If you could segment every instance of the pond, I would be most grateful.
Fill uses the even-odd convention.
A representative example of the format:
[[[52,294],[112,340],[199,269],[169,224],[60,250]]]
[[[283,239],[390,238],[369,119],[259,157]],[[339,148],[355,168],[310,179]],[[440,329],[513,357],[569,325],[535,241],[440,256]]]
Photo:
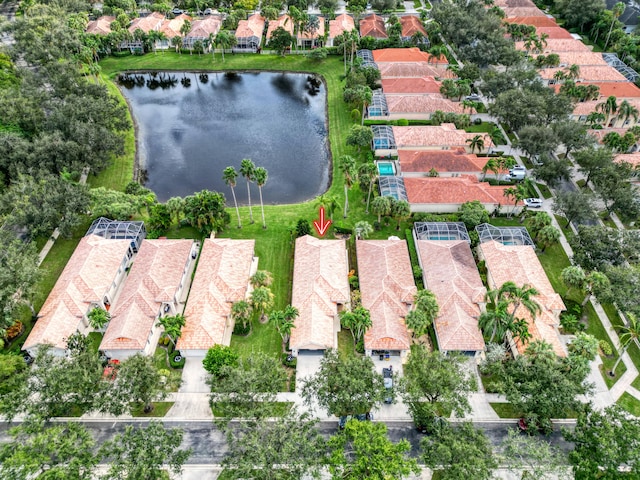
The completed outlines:
[[[186,196],[203,189],[224,192],[230,206],[232,202],[231,190],[222,179],[223,169],[231,165],[239,171],[241,160],[247,158],[268,170],[268,180],[263,189],[264,204],[298,203],[322,194],[330,185],[330,158],[327,136],[326,107],[326,89],[320,78],[311,74],[287,73],[233,73],[156,72],[123,74],[118,79],[124,96],[128,101],[137,124],[139,165],[144,172],[145,186],[154,191],[162,203],[173,196]],[[237,180],[236,194],[239,203],[247,204],[246,180],[240,175]],[[259,202],[257,185],[251,184],[252,204]]]

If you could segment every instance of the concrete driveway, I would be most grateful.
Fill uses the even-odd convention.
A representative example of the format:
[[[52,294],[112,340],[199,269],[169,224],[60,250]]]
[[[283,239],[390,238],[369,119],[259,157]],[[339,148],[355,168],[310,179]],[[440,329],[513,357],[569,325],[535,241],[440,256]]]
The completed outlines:
[[[208,374],[204,369],[201,358],[186,358],[186,360],[182,375],[182,384],[177,395],[174,395],[175,400],[174,404],[167,414],[165,418],[196,419],[212,419],[213,417],[209,404],[209,397],[210,389],[206,382]]]

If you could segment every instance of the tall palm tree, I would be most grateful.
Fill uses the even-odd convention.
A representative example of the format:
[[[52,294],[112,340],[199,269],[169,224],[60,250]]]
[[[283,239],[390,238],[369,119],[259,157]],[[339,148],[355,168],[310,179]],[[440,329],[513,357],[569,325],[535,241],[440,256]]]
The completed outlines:
[[[162,326],[164,330],[164,333],[175,347],[177,340],[181,335],[181,328],[185,325],[186,321],[184,315],[179,314],[177,315],[160,317],[158,320],[157,326]]]
[[[187,20],[184,20],[184,22],[180,28],[180,33],[182,34],[183,38],[183,43],[184,45],[187,35],[191,32],[192,26],[191,21]],[[190,53],[192,56],[193,50],[193,42],[189,42],[190,49]]]
[[[617,328],[620,333],[619,337],[622,349],[619,354],[619,356],[611,371],[611,375],[615,377],[615,370],[632,342],[637,342],[640,338],[640,323],[633,313],[627,312],[626,315],[629,321],[628,325],[623,325]]]
[[[614,25],[620,16],[624,13],[626,6],[623,2],[617,2],[611,10],[612,12],[612,19],[603,49],[603,51],[606,51]]]
[[[493,172],[497,175],[500,169],[500,167],[498,161],[494,158],[489,158],[486,163],[483,167],[482,170],[483,174],[482,181],[484,181],[486,177],[487,171],[489,171]]]
[[[474,137],[466,140],[466,144],[467,142],[471,148],[472,155],[477,147],[478,151],[479,152],[480,152],[484,149],[485,145],[484,139],[482,135],[475,135]]]
[[[605,125],[608,126],[610,122],[611,116],[615,114],[618,109],[617,98],[613,95],[608,97],[605,101],[598,104],[595,106],[596,111],[599,111],[606,115],[606,120]]]
[[[499,302],[505,302],[507,305],[512,307],[510,314],[512,320],[516,318],[519,308],[524,307],[534,318],[537,313],[541,311],[541,307],[534,297],[540,293],[533,287],[526,284],[519,288],[514,282],[510,281],[504,283],[497,291],[495,294]]]
[[[542,245],[541,253],[544,253],[547,247],[557,242],[561,236],[560,232],[557,228],[552,225],[548,225],[542,228],[541,228],[536,237],[537,242]]]
[[[253,288],[258,288],[263,286],[267,286],[271,285],[272,281],[272,276],[270,272],[265,270],[257,270],[254,275],[250,277],[250,283]]]
[[[576,64],[571,64],[567,69],[567,78],[574,80],[578,79],[580,75],[580,66]]]
[[[267,229],[264,211],[262,192],[262,188],[266,183],[268,178],[268,174],[267,170],[263,167],[257,167],[254,172],[254,180],[259,188],[259,192],[261,207],[262,216],[263,224],[263,229]]]
[[[397,200],[391,202],[391,212],[393,216],[397,218],[397,225],[396,230],[400,230],[400,225],[403,220],[409,218],[411,215],[410,204],[405,200]]]
[[[233,303],[231,307],[231,317],[234,321],[239,321],[242,323],[243,329],[247,329],[247,325],[251,318],[253,312],[251,304],[245,300],[241,300]]]
[[[235,193],[236,180],[238,176],[238,173],[233,166],[228,166],[223,171],[223,179],[226,185],[228,185],[231,189],[235,207],[237,214],[238,224],[238,228],[242,228],[241,219]]]
[[[260,313],[260,318],[262,319],[266,312],[270,311],[273,307],[274,299],[274,295],[268,287],[264,286],[260,286],[251,292],[251,303],[254,309]]]
[[[514,206],[512,210],[509,214],[509,218],[513,214],[517,206],[518,202],[528,197],[528,191],[526,187],[522,184],[518,184],[517,186],[506,188],[504,191],[504,196],[513,200]]]
[[[246,180],[247,184],[248,200],[250,215],[250,223],[253,224],[254,222],[252,211],[251,202],[250,187],[250,183],[254,181],[254,176],[256,167],[254,163],[249,159],[243,159],[241,162],[240,173]]]
[[[215,45],[220,46],[222,50],[222,58],[224,63],[225,57],[224,55],[225,49],[229,49],[234,47],[237,43],[237,39],[230,31],[226,30],[222,30],[215,36]]]
[[[378,196],[380,197],[375,197],[371,205],[373,213],[378,216],[378,224],[380,224],[382,216],[390,215],[391,211],[391,197],[385,196]]]
[[[482,313],[478,319],[478,326],[484,333],[486,336],[491,331],[489,342],[492,342],[495,337],[496,337],[502,340],[507,332],[511,317],[507,311],[507,305],[504,303],[500,303],[496,305],[495,304],[493,309],[489,309]]]
[[[639,112],[637,108],[629,103],[627,100],[623,100],[620,104],[618,110],[618,117],[622,119],[623,125],[632,117],[636,123],[639,116]]]
[[[326,212],[331,220],[333,220],[333,216],[335,209],[339,208],[340,204],[336,196],[330,194],[327,192],[319,196],[318,196],[314,204],[316,207],[320,206],[324,207]]]
[[[369,214],[370,197],[376,180],[379,174],[378,169],[375,163],[371,162],[367,162],[362,165],[359,170],[359,174],[361,179],[368,179],[369,186],[368,191],[365,213]]]
[[[373,228],[369,222],[365,221],[360,221],[355,224],[354,229],[355,234],[357,239],[365,239],[373,232]]]
[[[348,155],[344,155],[340,157],[339,163],[339,167],[344,175],[344,188],[345,200],[343,217],[347,219],[348,205],[348,192],[352,185],[355,179],[356,173],[356,163],[354,158]]]

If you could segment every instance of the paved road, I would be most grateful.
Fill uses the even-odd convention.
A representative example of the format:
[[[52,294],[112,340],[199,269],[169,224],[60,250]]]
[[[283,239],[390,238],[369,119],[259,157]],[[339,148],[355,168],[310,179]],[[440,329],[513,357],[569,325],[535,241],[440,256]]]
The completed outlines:
[[[195,465],[213,465],[221,462],[227,451],[226,443],[223,435],[220,431],[212,422],[202,421],[165,421],[166,427],[181,428],[184,432],[183,447],[192,449],[193,453],[187,463]],[[147,421],[138,422],[124,421],[81,421],[89,429],[96,440],[100,444],[111,438],[117,433],[123,431],[126,425],[135,424],[143,424]],[[420,440],[425,436],[418,433],[411,422],[387,422],[389,436],[394,443],[404,438],[409,440],[412,446],[412,454],[418,457]],[[499,449],[509,429],[515,427],[515,421],[510,423],[498,422],[485,422],[475,424],[480,428],[484,429],[495,449]],[[547,440],[551,443],[564,451],[572,450],[572,445],[564,441],[558,428]],[[336,422],[320,422],[319,428],[323,435],[329,436],[335,433],[337,428]],[[0,442],[8,441],[7,431],[9,426],[3,421],[0,425]]]

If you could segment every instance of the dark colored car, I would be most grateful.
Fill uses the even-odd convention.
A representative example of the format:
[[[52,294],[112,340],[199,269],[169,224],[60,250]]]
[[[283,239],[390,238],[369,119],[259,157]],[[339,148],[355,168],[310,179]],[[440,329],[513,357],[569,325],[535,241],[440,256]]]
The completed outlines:
[[[387,393],[383,403],[389,404],[393,403],[393,367],[391,366],[387,368],[383,368],[383,373],[384,385],[386,389]]]

